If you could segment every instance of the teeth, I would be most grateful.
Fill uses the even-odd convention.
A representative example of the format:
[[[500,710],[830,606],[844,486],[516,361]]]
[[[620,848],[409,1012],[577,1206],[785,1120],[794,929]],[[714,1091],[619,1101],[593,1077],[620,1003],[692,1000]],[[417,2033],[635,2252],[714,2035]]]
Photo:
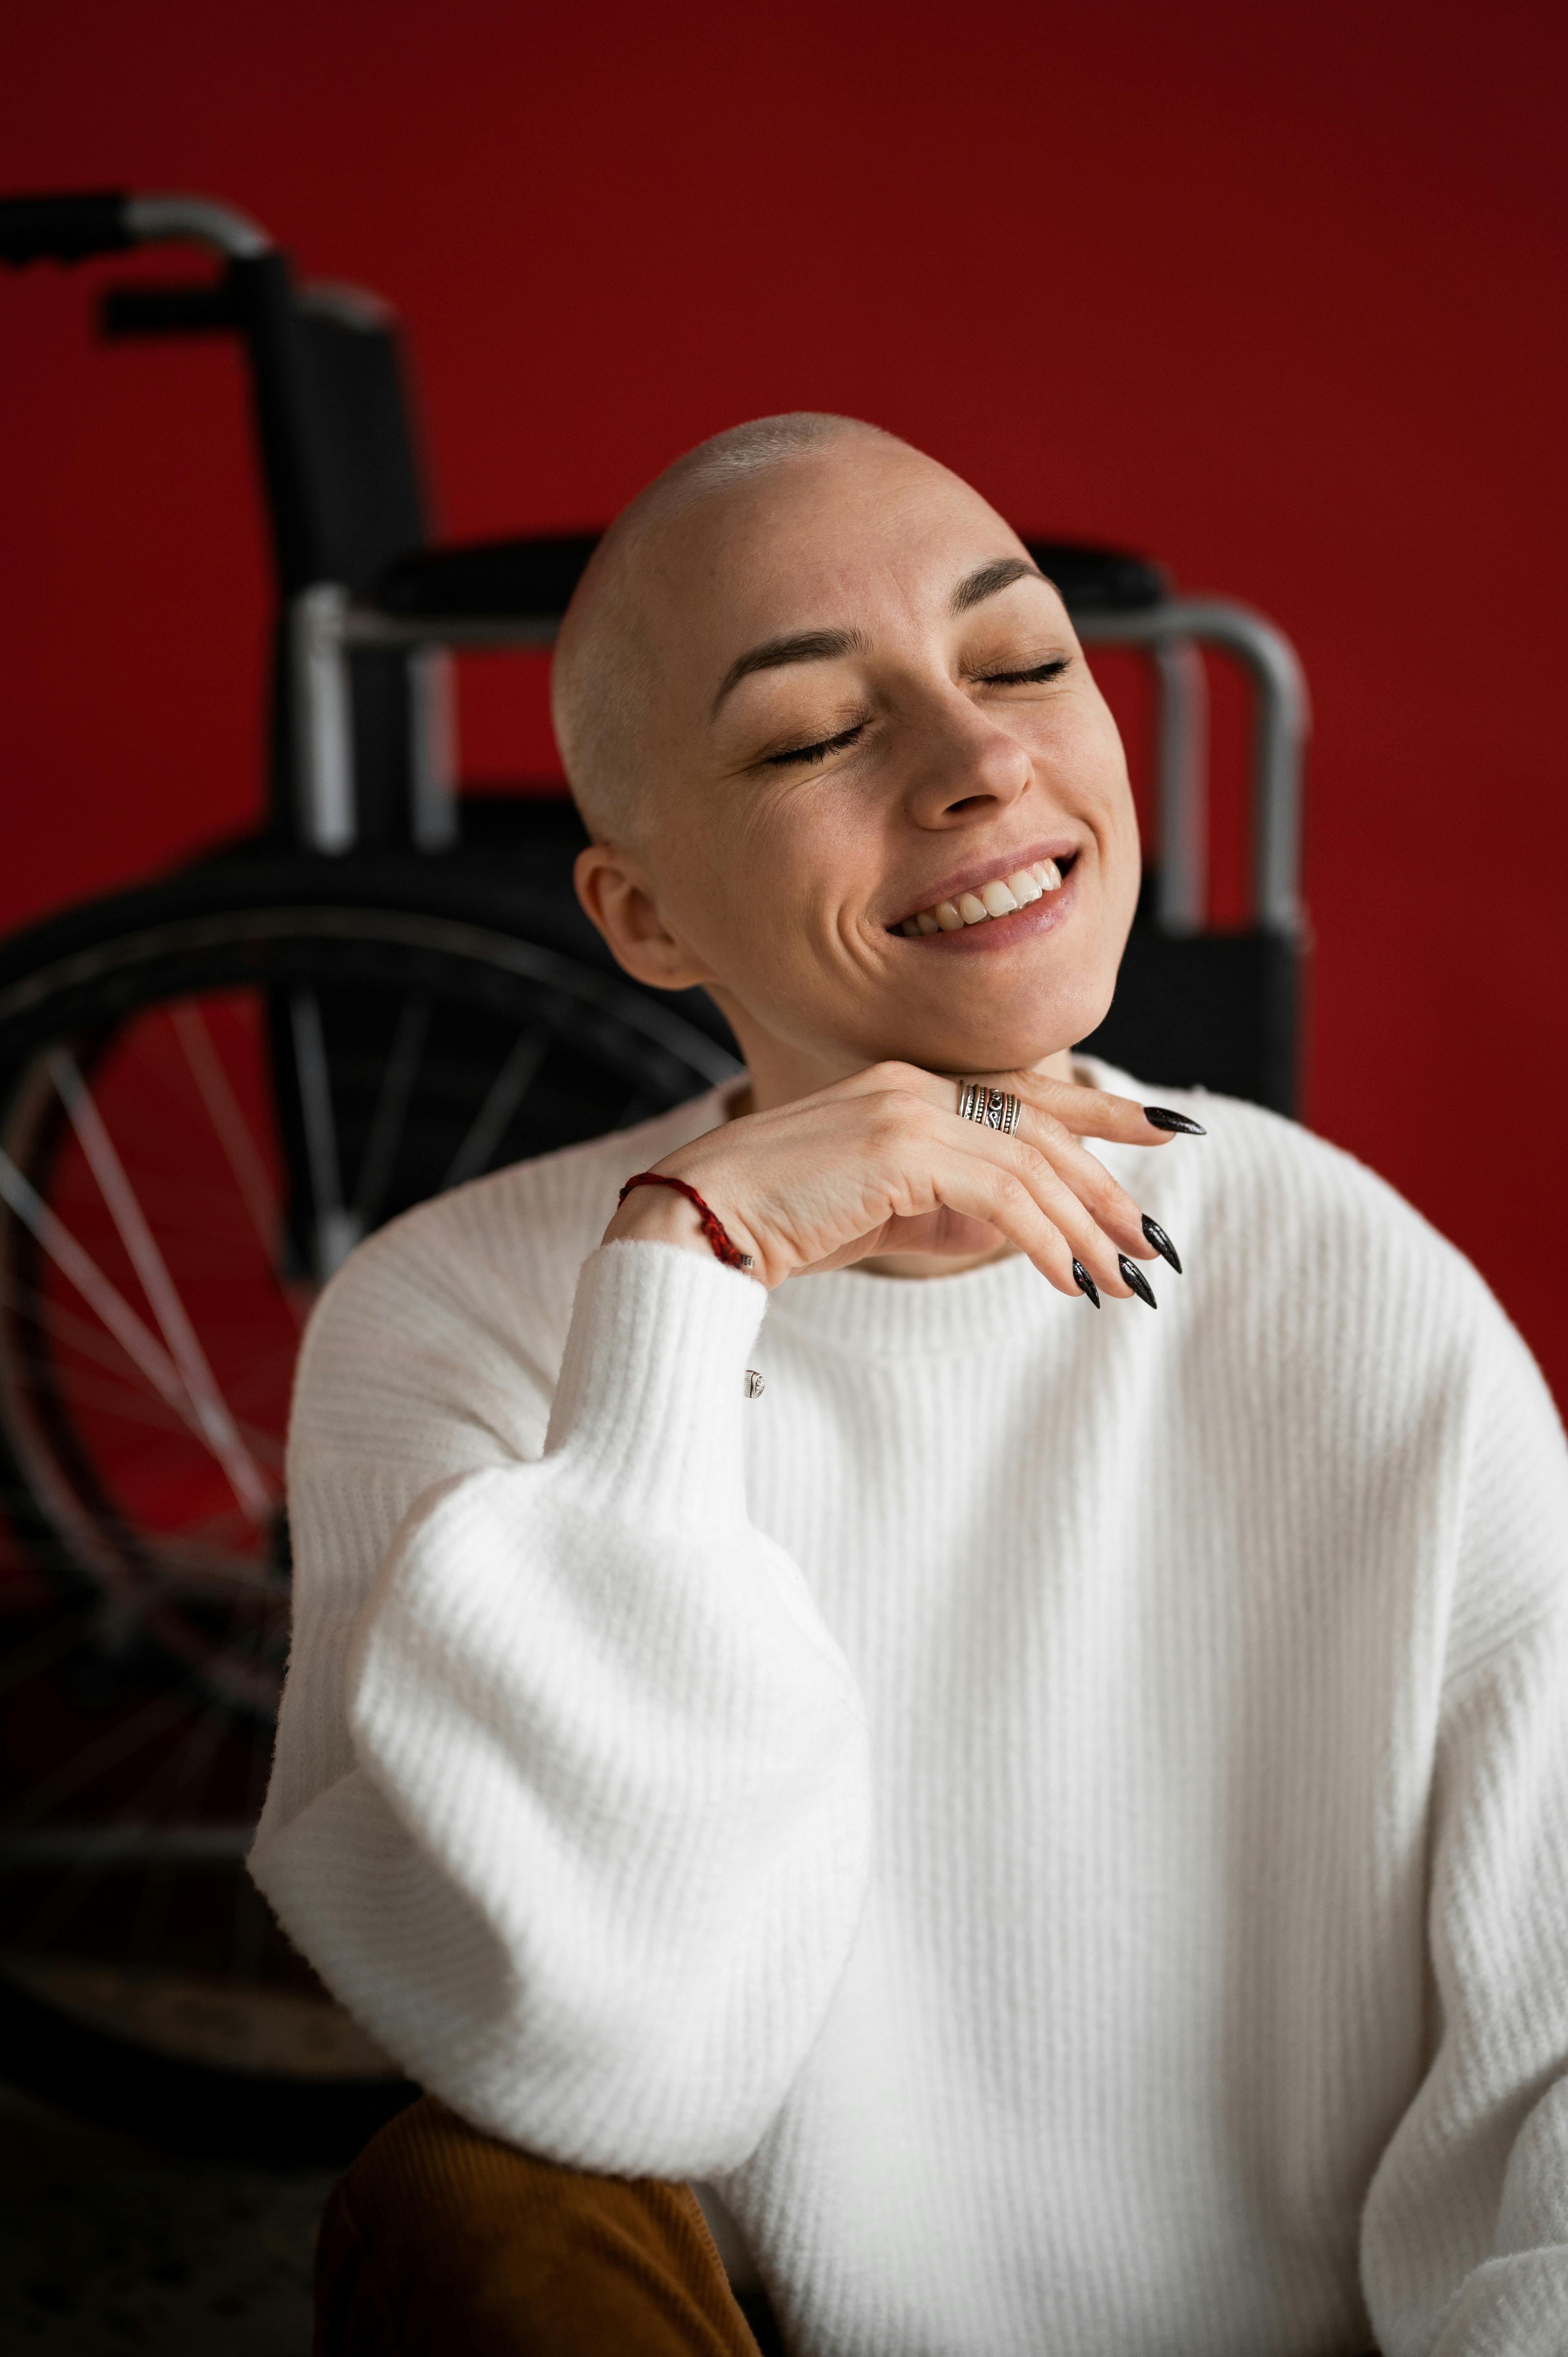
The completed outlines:
[[[902,921],[897,930],[910,937],[956,930],[1009,913],[1062,888],[1063,877],[1056,861],[1047,858],[983,885],[978,892],[966,891]]]

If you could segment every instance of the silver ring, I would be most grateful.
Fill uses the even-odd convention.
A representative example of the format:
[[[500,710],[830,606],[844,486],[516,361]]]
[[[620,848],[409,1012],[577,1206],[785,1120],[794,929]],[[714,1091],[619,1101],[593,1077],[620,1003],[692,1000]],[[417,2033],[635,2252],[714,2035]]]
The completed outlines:
[[[983,1082],[969,1081],[959,1082],[959,1116],[1010,1135],[1016,1131],[1022,1110],[1021,1101],[1016,1095]]]

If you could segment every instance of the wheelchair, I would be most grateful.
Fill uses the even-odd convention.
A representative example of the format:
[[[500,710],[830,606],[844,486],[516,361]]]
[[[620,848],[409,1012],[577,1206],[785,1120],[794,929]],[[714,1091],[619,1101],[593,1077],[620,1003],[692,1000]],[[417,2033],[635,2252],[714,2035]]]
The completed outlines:
[[[289,1557],[282,1450],[294,1361],[312,1297],[359,1240],[415,1202],[513,1160],[637,1122],[739,1072],[734,1039],[702,993],[655,995],[619,973],[575,902],[570,865],[585,836],[559,790],[465,793],[453,759],[451,651],[547,646],[596,541],[592,533],[432,546],[395,318],[371,296],[302,284],[263,231],[228,205],[197,197],[93,192],[0,199],[0,261],[77,263],[151,243],[192,246],[219,264],[208,278],[110,287],[100,307],[107,338],[231,334],[244,345],[276,584],[266,824],[171,876],[62,912],[0,943],[0,1492],[24,1559],[0,1577],[0,2075],[60,2104],[194,2149],[335,2159],[350,2154],[412,2092],[290,1950],[242,1867],[263,1792],[287,1642]],[[1152,672],[1155,847],[1114,1007],[1087,1047],[1153,1077],[1294,1106],[1304,933],[1297,879],[1306,694],[1290,645],[1263,618],[1224,599],[1180,597],[1157,565],[1114,550],[1031,539],[1088,647],[1134,650]],[[1252,687],[1253,915],[1242,929],[1206,928],[1205,648],[1238,662]]]

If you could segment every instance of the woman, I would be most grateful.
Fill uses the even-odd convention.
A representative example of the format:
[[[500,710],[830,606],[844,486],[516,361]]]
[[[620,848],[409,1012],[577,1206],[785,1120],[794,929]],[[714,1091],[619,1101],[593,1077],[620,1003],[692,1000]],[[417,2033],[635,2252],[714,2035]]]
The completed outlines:
[[[1473,1271],[1377,1180],[1288,1123],[1227,1101],[1143,1092],[1069,1053],[1107,1008],[1138,885],[1137,834],[1120,744],[1055,593],[993,511],[946,470],[868,426],[810,415],[739,427],[680,461],[618,519],[566,618],[554,679],[563,758],[593,834],[577,888],[623,966],[647,983],[710,989],[746,1052],[746,1090],[486,1180],[411,1214],[353,1257],[306,1340],[291,1452],[298,1631],[254,1875],[329,1986],[433,2095],[369,2148],[334,2202],[323,2244],[323,2347],[731,2351],[751,2345],[687,2185],[705,2179],[800,2356],[1073,2351],[1076,2357],[1339,2357],[1568,2347],[1563,1450],[1539,1374]]]

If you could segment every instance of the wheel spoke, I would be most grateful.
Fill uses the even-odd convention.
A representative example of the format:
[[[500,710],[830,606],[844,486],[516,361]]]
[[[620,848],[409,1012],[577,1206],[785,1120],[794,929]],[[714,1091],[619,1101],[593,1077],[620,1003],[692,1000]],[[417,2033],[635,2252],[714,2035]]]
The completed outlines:
[[[517,1040],[487,1092],[486,1097],[441,1182],[441,1192],[480,1175],[488,1167],[509,1124],[536,1074],[549,1046],[549,1035],[540,1028],[524,1032]]]
[[[0,1301],[29,1317],[37,1329],[52,1341],[66,1342],[91,1362],[91,1369],[67,1367],[55,1361],[50,1372],[50,1388],[62,1400],[166,1434],[187,1434],[191,1428],[189,1413],[171,1414],[161,1398],[124,1379],[123,1359],[95,1329],[36,1294],[25,1295],[0,1275]],[[234,1423],[253,1456],[281,1479],[285,1450],[278,1437],[236,1415]]]
[[[198,1706],[181,1739],[155,1767],[134,1793],[129,1794],[113,1813],[113,1824],[150,1825],[169,1819],[175,1801],[184,1800],[188,1819],[199,1822],[200,1803],[208,1784],[204,1772],[224,1734],[233,1727],[231,1715],[221,1701],[209,1695]],[[221,1641],[227,1642],[233,1624],[231,1612]],[[201,1781],[193,1795],[190,1789],[199,1775]]]
[[[11,1835],[0,1831],[0,1869],[10,1870],[44,1866],[59,1866],[81,1869],[133,1863],[220,1861],[243,1858],[254,1838],[254,1825],[193,1823],[157,1826],[130,1820],[102,1826],[68,1827]]]
[[[353,1210],[360,1233],[368,1232],[377,1223],[401,1143],[432,1013],[430,995],[422,993],[404,999],[381,1081],[369,1134]]]
[[[197,1426],[221,1466],[242,1508],[259,1524],[270,1517],[275,1494],[240,1435],[98,1108],[72,1057],[58,1049],[48,1058],[48,1067],[156,1318],[195,1412]]]
[[[316,1274],[324,1284],[337,1270],[359,1239],[358,1224],[343,1200],[338,1147],[319,1000],[315,991],[295,991],[290,997],[291,1026],[313,1200]]]
[[[14,1833],[33,1829],[61,1802],[68,1800],[100,1774],[115,1766],[191,1710],[191,1695],[199,1690],[188,1677],[173,1692],[158,1695],[110,1729],[44,1781],[28,1789],[23,1807],[0,1828],[0,1840],[8,1840]]]
[[[204,1438],[188,1395],[172,1359],[92,1259],[40,1197],[5,1151],[0,1148],[0,1196],[34,1235],[40,1246],[91,1307],[154,1388],[188,1427]]]
[[[96,1601],[85,1609],[68,1614],[32,1641],[7,1654],[0,1673],[0,1695],[4,1695],[35,1676],[47,1671],[91,1633],[93,1625],[102,1618],[102,1606]]]
[[[170,1009],[170,1021],[266,1256],[275,1274],[283,1232],[281,1207],[273,1182],[199,1006],[188,1000]],[[296,1327],[304,1323],[301,1308],[286,1288],[279,1287]]]
[[[257,1596],[275,1594],[281,1598],[286,1592],[264,1561],[209,1545],[184,1534],[177,1536],[160,1532],[145,1542],[159,1587],[171,1595],[233,1594],[236,1590]]]

